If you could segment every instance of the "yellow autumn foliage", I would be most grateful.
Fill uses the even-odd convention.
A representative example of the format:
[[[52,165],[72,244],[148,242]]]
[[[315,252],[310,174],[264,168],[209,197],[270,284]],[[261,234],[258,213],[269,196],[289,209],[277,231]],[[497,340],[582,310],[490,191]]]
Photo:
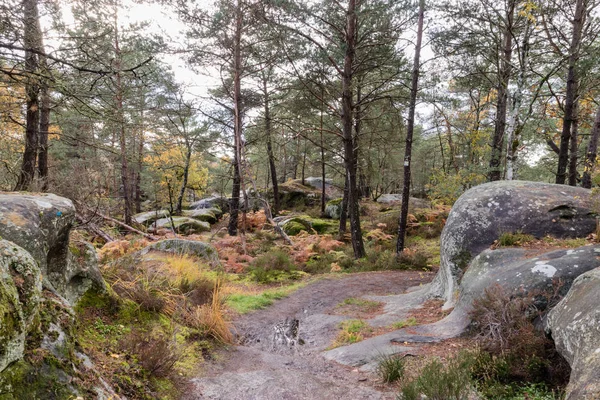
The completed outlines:
[[[156,184],[158,201],[164,204],[174,201],[179,192],[183,179],[185,167],[185,151],[184,147],[174,146],[167,148],[155,148],[154,151],[147,156],[145,161],[148,166]],[[208,170],[204,165],[204,161],[200,155],[196,154],[192,154],[188,175],[187,190],[193,190],[197,195],[201,195],[208,186]]]

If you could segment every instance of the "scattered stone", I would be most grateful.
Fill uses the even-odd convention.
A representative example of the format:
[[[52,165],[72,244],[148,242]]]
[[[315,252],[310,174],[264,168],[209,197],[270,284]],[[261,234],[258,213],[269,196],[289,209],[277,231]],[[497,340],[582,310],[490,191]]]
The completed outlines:
[[[432,295],[442,297],[446,300],[445,309],[454,306],[455,291],[469,263],[475,256],[494,243],[504,232],[520,232],[540,238],[549,235],[559,238],[570,238],[585,237],[596,230],[596,218],[589,190],[572,186],[520,181],[498,181],[477,186],[464,193],[453,206],[441,236],[441,264],[439,272],[432,285]]]
[[[547,320],[547,329],[554,341],[558,350],[569,363],[572,369],[569,383],[566,390],[566,400],[585,399],[600,399],[600,310],[598,306],[600,302],[600,268],[596,268],[581,275],[576,279],[567,295],[561,301],[550,313]],[[600,257],[600,247],[595,247],[596,255]]]

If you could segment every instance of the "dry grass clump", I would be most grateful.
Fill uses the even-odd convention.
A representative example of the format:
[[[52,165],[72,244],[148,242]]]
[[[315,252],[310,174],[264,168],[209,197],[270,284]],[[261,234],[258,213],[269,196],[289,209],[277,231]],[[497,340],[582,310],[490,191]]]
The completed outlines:
[[[151,375],[159,378],[168,376],[172,374],[176,363],[182,357],[175,341],[166,339],[164,336],[152,336],[147,333],[138,331],[133,331],[123,338],[119,344],[122,351],[126,353],[135,356],[140,365]]]

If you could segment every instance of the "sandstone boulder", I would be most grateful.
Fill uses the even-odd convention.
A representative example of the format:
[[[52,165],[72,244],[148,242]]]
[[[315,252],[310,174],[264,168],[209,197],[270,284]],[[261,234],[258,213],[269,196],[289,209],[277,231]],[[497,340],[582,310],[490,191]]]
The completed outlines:
[[[155,221],[162,218],[166,218],[170,215],[168,210],[154,210],[136,214],[133,216],[133,220],[137,223],[146,226],[151,225]]]
[[[571,365],[572,370],[570,380],[567,388],[566,399],[571,400],[580,399],[584,400],[600,398],[600,307],[600,268],[596,268],[581,275],[576,279],[567,295],[561,301],[550,313],[547,322],[547,329],[555,342],[557,349]],[[596,246],[596,256],[600,256],[600,248]]]
[[[330,200],[330,201],[326,203],[325,212],[324,211],[325,217],[327,217],[333,219],[339,220],[341,216],[342,212],[342,203],[343,199],[341,198],[337,198],[339,199]]]
[[[224,212],[229,212],[229,200],[223,196],[214,195],[207,198],[199,200],[195,202],[190,204],[189,209],[194,210],[199,209],[214,208],[218,208]]]
[[[26,336],[30,331],[38,314],[38,310],[40,302],[42,289],[42,273],[36,262],[30,254],[20,246],[6,240],[0,240],[0,371],[4,370],[9,364],[22,358],[25,346]]]
[[[210,231],[210,224],[206,222],[187,217],[172,217],[173,222],[173,226],[176,232],[180,234],[186,235],[193,234]],[[156,226],[156,230],[161,229],[171,229],[171,218],[163,218],[156,221],[152,226],[152,227]]]
[[[182,216],[192,218],[197,220],[207,222],[212,225],[216,223],[222,214],[223,214],[221,210],[217,208],[201,208],[203,209],[183,210]]]
[[[78,297],[82,293],[82,288],[94,286],[104,288],[104,283],[98,270],[97,259],[94,248],[89,247],[81,253],[74,255],[69,244],[69,235],[75,219],[75,209],[73,204],[70,200],[51,194],[0,193],[0,237],[15,243],[30,253],[38,264],[42,274],[44,287],[56,292],[71,302],[77,301]]]
[[[477,186],[464,193],[453,206],[441,236],[441,263],[440,270],[432,285],[432,293],[445,299],[447,308],[454,304],[455,292],[465,270],[469,263],[475,256],[488,247],[504,233],[511,232],[522,232],[540,238],[546,235],[562,238],[585,237],[595,230],[596,219],[590,190],[571,186],[519,181],[498,181]]]

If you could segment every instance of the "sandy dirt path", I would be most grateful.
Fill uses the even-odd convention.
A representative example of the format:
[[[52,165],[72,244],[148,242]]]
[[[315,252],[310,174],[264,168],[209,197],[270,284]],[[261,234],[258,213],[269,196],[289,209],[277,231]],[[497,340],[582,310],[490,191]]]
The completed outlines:
[[[234,322],[241,344],[221,351],[203,369],[202,374],[191,381],[191,386],[184,398],[188,400],[207,399],[249,400],[276,399],[395,399],[396,392],[377,382],[377,376],[326,360],[321,354],[331,344],[339,330],[338,325],[342,321],[353,317],[332,314],[333,309],[345,299],[371,295],[390,295],[403,293],[409,288],[430,282],[434,274],[415,271],[383,271],[333,276],[311,283],[269,307],[237,318]],[[292,346],[278,346],[273,342],[274,325],[287,319],[294,318],[299,321],[298,338],[304,344]]]

